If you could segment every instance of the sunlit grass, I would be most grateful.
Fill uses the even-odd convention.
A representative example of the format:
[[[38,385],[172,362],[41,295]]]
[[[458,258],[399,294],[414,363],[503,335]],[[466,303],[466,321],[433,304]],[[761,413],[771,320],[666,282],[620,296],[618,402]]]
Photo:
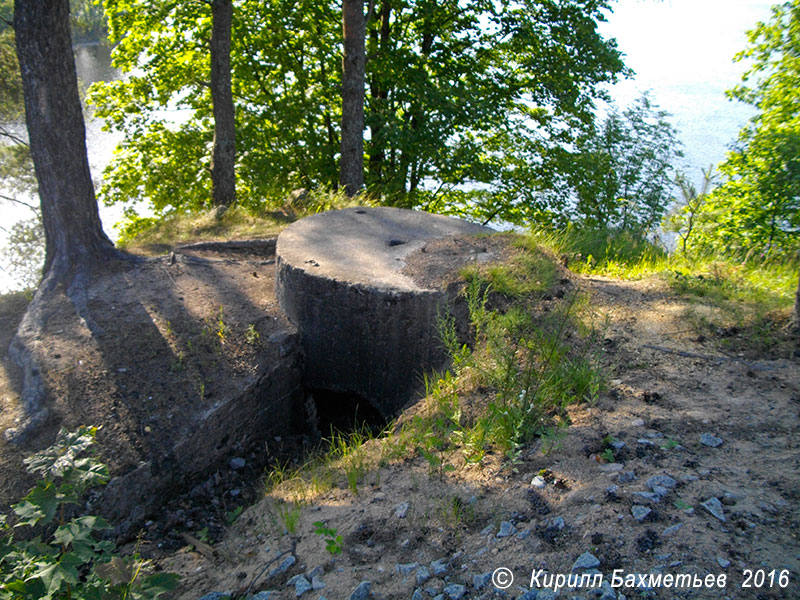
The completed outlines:
[[[357,205],[371,205],[372,199],[365,195],[354,198],[347,197],[343,192],[317,190],[291,196],[281,203],[266,205],[255,211],[238,206],[222,211],[215,209],[203,212],[176,212],[157,217],[130,217],[115,226],[120,232],[118,246],[129,251],[145,254],[161,254],[178,245],[201,241],[220,241],[259,238],[275,236],[284,228],[299,218],[315,213]]]
[[[796,290],[799,264],[796,260],[741,260],[713,255],[669,253],[648,241],[625,232],[585,231],[569,228],[562,231],[533,231],[530,237],[560,256],[570,269],[578,273],[628,279],[654,278],[665,282],[676,292],[685,297],[692,305],[686,314],[687,320],[699,334],[722,339],[722,345],[735,349],[748,349],[758,351],[772,351],[788,340],[786,326],[789,320]]]

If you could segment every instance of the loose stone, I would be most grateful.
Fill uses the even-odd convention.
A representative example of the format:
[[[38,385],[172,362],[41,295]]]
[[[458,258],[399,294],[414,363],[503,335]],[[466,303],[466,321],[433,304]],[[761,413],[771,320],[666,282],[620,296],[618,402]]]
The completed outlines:
[[[368,600],[370,595],[371,587],[371,581],[361,581],[355,589],[350,596],[348,600]]]
[[[598,567],[600,565],[600,561],[595,556],[588,552],[586,552],[580,555],[572,567],[572,572],[580,569],[590,569]]]
[[[713,497],[700,504],[710,513],[710,514],[722,522],[726,522],[726,518],[724,514],[724,510],[721,502],[715,497]]]
[[[443,591],[446,596],[452,600],[461,600],[465,596],[467,592],[467,588],[463,585],[457,584],[450,584],[445,587]]]
[[[647,518],[651,514],[652,510],[646,506],[638,505],[633,505],[631,508],[631,513],[635,520],[640,521],[640,522]]]
[[[500,526],[500,528],[495,537],[500,538],[508,537],[515,534],[517,530],[513,524],[507,521],[503,521]]]
[[[723,443],[722,439],[713,435],[709,433],[703,433],[700,437],[700,442],[706,446],[715,448],[719,446]]]

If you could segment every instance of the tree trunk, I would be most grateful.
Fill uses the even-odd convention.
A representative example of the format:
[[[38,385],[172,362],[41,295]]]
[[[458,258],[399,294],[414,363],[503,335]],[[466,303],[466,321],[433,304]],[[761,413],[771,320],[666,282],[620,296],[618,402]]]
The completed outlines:
[[[796,291],[793,311],[792,318],[792,324],[795,331],[798,335],[798,338],[800,338],[800,274],[798,277],[798,287]]]
[[[388,101],[388,91],[382,87],[379,75],[373,75],[370,87],[372,101],[371,112],[373,123],[371,127],[369,162],[369,179],[371,185],[384,185],[383,174],[385,158],[385,148],[384,131],[386,116],[389,112]],[[380,9],[380,38],[377,30],[372,30],[371,35],[378,54],[378,60],[386,60],[390,38],[390,28],[391,6],[389,0],[383,0]]]
[[[211,68],[211,91],[214,121],[214,138],[211,168],[213,193],[213,205],[218,206],[232,206],[236,201],[235,180],[236,137],[235,128],[235,110],[232,96],[230,58],[232,17],[233,7],[232,0],[212,0]]]
[[[347,195],[352,197],[360,192],[364,183],[363,160],[364,99],[365,77],[365,21],[363,0],[343,0],[343,29],[344,45],[343,68],[340,182]]]
[[[15,23],[17,51],[23,87],[30,148],[38,184],[46,241],[45,275],[51,272],[58,277],[67,276],[70,271],[99,256],[113,254],[113,245],[102,229],[87,157],[84,120],[78,91],[69,24],[69,0],[16,0],[15,5]]]
[[[101,259],[122,256],[103,232],[88,163],[83,116],[78,90],[69,23],[69,0],[16,0],[14,13],[17,53],[22,81],[30,150],[37,180],[45,232],[46,252],[43,279],[20,324],[9,350],[9,357],[22,369],[23,386],[20,400],[25,416],[18,428],[6,430],[5,437],[11,441],[22,442],[46,420],[48,412],[44,405],[45,387],[36,357],[37,349],[46,343],[42,335],[50,302],[62,286],[84,325],[96,336],[103,332],[90,318],[86,288],[91,266]]]

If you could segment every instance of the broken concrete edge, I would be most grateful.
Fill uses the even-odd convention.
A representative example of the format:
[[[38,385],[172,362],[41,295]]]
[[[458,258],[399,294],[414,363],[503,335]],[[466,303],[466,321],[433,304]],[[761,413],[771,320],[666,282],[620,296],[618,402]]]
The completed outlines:
[[[277,242],[277,235],[276,237],[241,240],[215,241],[209,242],[198,242],[176,246],[173,251],[260,251],[274,255]]]
[[[250,451],[271,435],[284,435],[287,425],[297,418],[296,412],[303,404],[304,389],[302,385],[303,357],[299,347],[299,335],[293,332],[283,343],[291,342],[293,348],[281,353],[281,360],[252,380],[240,395],[221,401],[199,417],[190,434],[170,445],[166,453],[143,462],[126,473],[114,476],[104,488],[96,491],[89,503],[88,509],[99,513],[116,525],[114,535],[128,536],[154,511],[165,504],[167,500],[187,491],[190,486],[220,468],[235,454]]]

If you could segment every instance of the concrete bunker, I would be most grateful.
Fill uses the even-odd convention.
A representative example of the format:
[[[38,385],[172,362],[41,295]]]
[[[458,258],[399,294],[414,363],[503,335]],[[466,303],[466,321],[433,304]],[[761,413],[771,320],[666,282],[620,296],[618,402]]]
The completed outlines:
[[[445,216],[386,207],[357,207],[314,215],[296,222],[279,235],[276,250],[276,294],[280,307],[300,332],[305,361],[303,383],[306,388],[332,394],[351,395],[368,402],[386,420],[396,415],[423,386],[423,373],[442,367],[448,358],[438,338],[437,320],[448,311],[454,312],[457,292],[445,283],[422,277],[408,269],[408,257],[424,255],[432,241],[489,233],[490,229]],[[454,257],[455,264],[490,258],[487,250],[468,245],[460,256]]]

